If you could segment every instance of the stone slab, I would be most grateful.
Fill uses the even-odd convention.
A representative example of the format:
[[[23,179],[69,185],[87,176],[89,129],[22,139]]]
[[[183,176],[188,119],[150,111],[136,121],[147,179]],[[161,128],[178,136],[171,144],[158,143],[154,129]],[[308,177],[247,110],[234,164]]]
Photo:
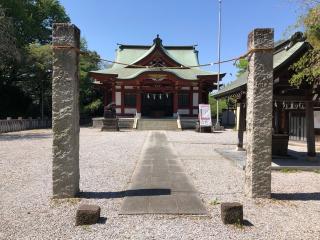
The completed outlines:
[[[179,214],[194,214],[195,211],[197,211],[199,215],[204,215],[208,214],[206,209],[200,199],[197,195],[196,193],[177,193],[175,195],[177,203]]]
[[[281,156],[273,156],[271,166],[271,170],[280,170],[287,169],[307,171],[312,171],[320,169],[320,154],[318,154],[316,161],[310,161],[306,160],[306,153],[298,153],[290,149],[289,148],[287,157]],[[213,149],[223,157],[231,161],[238,167],[243,170],[245,169],[246,157],[246,151],[237,151],[233,149],[228,149],[216,148],[218,149]],[[288,145],[292,148],[293,146]]]
[[[134,196],[132,197],[126,197],[125,200],[122,205],[121,210],[121,214],[131,215],[132,214],[143,214],[147,212],[148,212],[148,197],[138,196]]]
[[[189,178],[184,171],[180,160],[163,132],[150,132],[145,142],[136,168],[128,188],[130,192],[124,199],[120,214],[174,214],[205,215],[209,214],[198,196],[198,193]]]
[[[148,212],[154,214],[167,214],[178,213],[178,208],[177,203],[175,197],[171,195],[166,195],[168,196],[155,196],[149,197],[149,199]]]

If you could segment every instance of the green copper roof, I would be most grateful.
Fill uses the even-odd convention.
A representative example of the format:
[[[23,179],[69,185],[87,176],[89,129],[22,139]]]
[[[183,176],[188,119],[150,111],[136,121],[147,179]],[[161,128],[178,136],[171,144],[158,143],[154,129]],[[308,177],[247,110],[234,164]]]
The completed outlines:
[[[212,96],[217,97],[223,96],[226,94],[231,94],[238,91],[242,87],[246,87],[247,82],[248,72],[245,72],[245,73],[238,77],[238,79],[226,85],[225,86],[224,88],[213,94],[212,95]]]
[[[302,51],[308,47],[308,43],[304,41],[292,42],[288,40],[289,41],[283,41],[279,42],[279,44],[275,46],[275,50],[273,58],[273,67],[274,71],[280,68],[285,65],[288,61],[292,61],[292,60],[296,55],[297,54]],[[248,74],[247,72],[243,74],[239,77],[239,78],[227,85],[222,89],[216,93],[212,94],[213,97],[218,98],[222,98],[227,96],[233,93],[238,91],[242,88],[246,88]]]
[[[145,57],[153,51],[156,45],[148,46],[135,46],[137,47],[132,46],[120,45],[116,52],[116,62],[119,62],[129,64],[133,64],[141,59]],[[199,65],[198,58],[198,52],[193,47],[191,48],[185,47],[163,46],[164,52],[171,58],[182,65],[186,66],[190,66]],[[114,64],[114,67],[123,67],[123,65]]]
[[[158,45],[166,55],[180,65],[186,67],[191,66],[195,66],[199,65],[198,56],[198,52],[195,48],[195,46],[163,46],[161,40],[158,36],[154,41],[154,44],[149,46],[133,45],[119,45],[119,47],[116,51],[116,57],[115,62],[123,63],[132,65],[147,57]],[[198,67],[194,67],[189,69],[160,69],[155,67],[146,69],[147,68],[139,68],[127,67],[123,65],[115,63],[109,68],[97,71],[92,71],[92,73],[105,74],[115,74],[120,79],[131,79],[145,72],[155,72],[153,71],[171,73],[183,79],[190,80],[198,80],[198,75],[216,75],[216,73],[203,70]],[[223,76],[225,74],[220,74]]]
[[[165,73],[171,73],[179,77],[180,78],[188,80],[197,80],[199,75],[214,75],[215,73],[210,72],[202,70],[197,68],[187,69],[168,69],[162,70],[158,68],[148,68],[150,69],[142,68],[132,68],[116,67],[112,67],[112,68],[96,71],[92,71],[93,73],[106,74],[117,74],[119,79],[131,79],[145,72],[152,72],[157,71]]]
[[[297,42],[291,47],[287,49],[285,48],[281,51],[275,53],[273,59],[273,68],[276,69],[280,67],[283,64],[292,56],[301,49],[305,47],[305,42]]]

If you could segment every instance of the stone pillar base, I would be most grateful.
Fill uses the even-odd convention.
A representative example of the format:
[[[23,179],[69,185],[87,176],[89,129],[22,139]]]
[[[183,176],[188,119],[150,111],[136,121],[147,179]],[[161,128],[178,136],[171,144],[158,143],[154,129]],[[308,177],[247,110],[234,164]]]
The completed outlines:
[[[95,205],[90,205],[86,204],[84,205],[80,205],[77,211],[76,216],[76,226],[81,225],[89,225],[96,224],[98,221],[100,217],[100,213],[101,211],[100,207]]]
[[[220,124],[218,125],[214,125],[213,128],[214,131],[224,131],[224,126],[221,126]]]
[[[232,202],[228,203],[222,203],[221,206],[221,217],[224,224],[242,224],[243,222],[243,205],[239,203],[235,202]]]
[[[119,128],[118,119],[114,118],[110,119],[103,119],[103,127],[102,125],[101,131],[119,131]]]
[[[246,150],[242,147],[236,147],[236,151],[244,151]]]

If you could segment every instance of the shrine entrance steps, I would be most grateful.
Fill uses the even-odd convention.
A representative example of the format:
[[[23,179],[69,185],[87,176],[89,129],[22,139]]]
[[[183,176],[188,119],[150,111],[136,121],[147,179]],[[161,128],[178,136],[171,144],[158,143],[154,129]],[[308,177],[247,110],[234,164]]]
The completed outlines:
[[[168,139],[164,131],[150,131],[144,144],[138,161],[129,185],[126,190],[126,196],[123,201],[120,214],[130,215],[133,214],[171,214],[208,215],[208,212],[200,199],[197,191],[190,180],[188,175],[184,172],[182,163]]]
[[[138,119],[137,130],[167,130],[176,131],[180,130],[178,127],[177,119],[173,118],[167,119],[157,119],[149,118],[151,119],[143,118]]]

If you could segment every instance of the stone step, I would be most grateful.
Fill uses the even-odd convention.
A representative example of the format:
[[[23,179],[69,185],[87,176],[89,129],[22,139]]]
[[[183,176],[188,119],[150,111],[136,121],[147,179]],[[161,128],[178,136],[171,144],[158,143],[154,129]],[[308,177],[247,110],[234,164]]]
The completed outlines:
[[[133,128],[134,118],[119,118],[119,122],[118,122],[120,130],[121,129],[131,129]]]
[[[178,129],[177,120],[175,119],[139,119],[138,121],[138,125],[137,129],[140,130],[169,130],[176,131],[180,129]]]

